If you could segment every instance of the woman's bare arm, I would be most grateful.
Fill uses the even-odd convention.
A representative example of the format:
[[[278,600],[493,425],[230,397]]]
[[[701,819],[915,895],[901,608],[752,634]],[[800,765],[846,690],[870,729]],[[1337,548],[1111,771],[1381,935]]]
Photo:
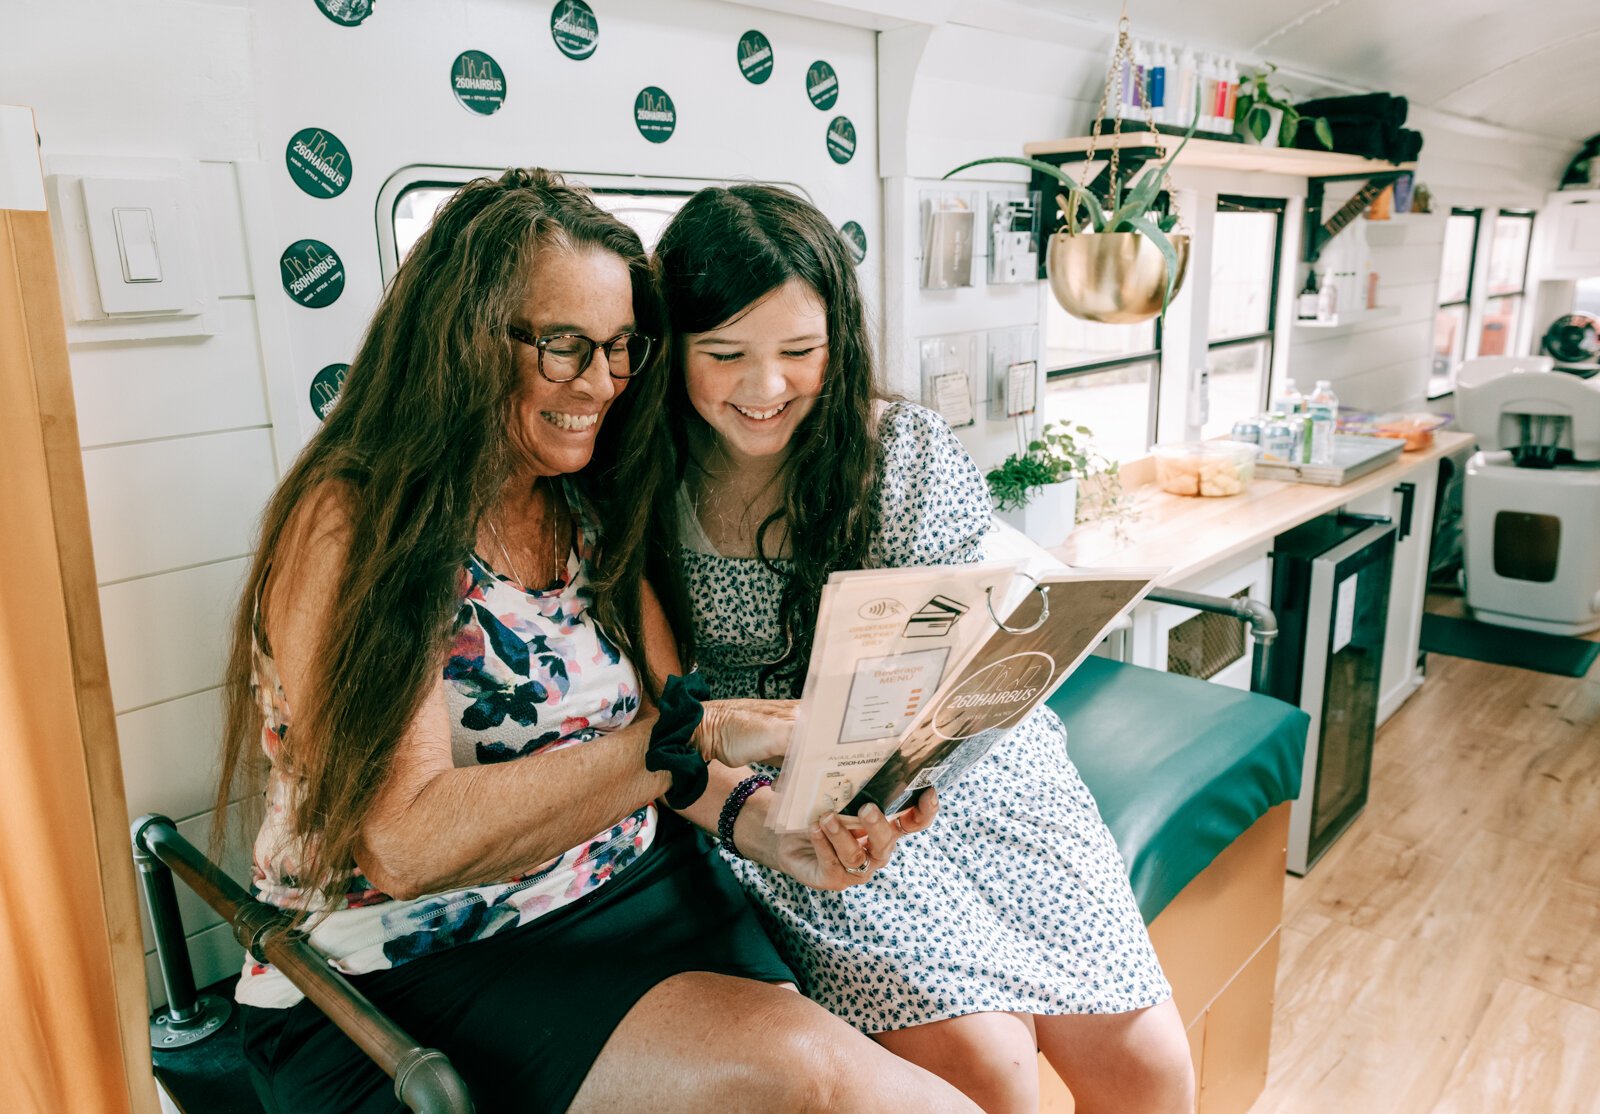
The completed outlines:
[[[503,881],[528,871],[611,826],[667,791],[669,777],[645,770],[644,757],[655,715],[645,708],[630,726],[578,745],[501,764],[457,768],[453,761],[441,661],[432,687],[397,748],[387,777],[363,825],[357,863],[375,887],[398,898]],[[271,590],[265,599],[267,631],[291,712],[323,682],[312,671],[349,546],[347,520],[337,496],[309,500],[302,522],[293,523],[271,574]]]

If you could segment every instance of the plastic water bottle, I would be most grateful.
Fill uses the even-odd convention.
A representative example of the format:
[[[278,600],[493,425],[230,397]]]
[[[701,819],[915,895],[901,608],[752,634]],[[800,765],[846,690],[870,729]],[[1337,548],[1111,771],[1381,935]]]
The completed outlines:
[[[1311,423],[1311,444],[1310,463],[1315,464],[1332,464],[1334,457],[1335,434],[1337,423],[1338,399],[1328,380],[1319,380],[1307,401],[1307,408]]]
[[[1281,411],[1287,415],[1303,414],[1306,410],[1306,400],[1292,380],[1285,383],[1283,390],[1273,409]]]

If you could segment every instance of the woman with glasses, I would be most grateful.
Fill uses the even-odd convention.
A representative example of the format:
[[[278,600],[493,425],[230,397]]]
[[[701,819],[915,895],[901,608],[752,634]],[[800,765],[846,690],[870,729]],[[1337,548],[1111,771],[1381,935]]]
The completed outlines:
[[[911,1097],[920,1110],[971,1110],[953,1089],[887,1054],[785,986],[793,978],[754,922],[745,898],[697,826],[713,826],[721,802],[703,798],[709,769],[781,753],[790,723],[788,708],[700,701],[677,676],[678,646],[641,573],[646,560],[636,519],[618,511],[653,493],[607,485],[621,455],[661,449],[605,437],[628,410],[660,406],[666,380],[650,370],[661,325],[658,292],[638,236],[557,177],[535,169],[472,182],[442,208],[387,290],[347,376],[342,399],[271,497],[233,632],[221,810],[255,774],[266,809],[253,849],[258,897],[303,917],[311,942],[379,1008],[424,1045],[445,1051],[468,1084],[479,1112],[540,1110],[875,1109],[884,1094]],[[273,967],[248,962],[238,987],[245,1053],[269,1110],[398,1111],[389,1080]],[[883,823],[861,841],[838,829],[793,837],[772,860],[815,885],[845,887],[860,857],[885,858],[899,833]],[[596,480],[587,493],[567,478],[592,463]]]

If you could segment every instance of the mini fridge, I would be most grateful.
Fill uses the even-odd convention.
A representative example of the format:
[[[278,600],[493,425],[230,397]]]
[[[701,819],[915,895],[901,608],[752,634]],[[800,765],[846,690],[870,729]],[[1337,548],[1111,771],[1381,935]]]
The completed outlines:
[[[1299,798],[1292,804],[1287,865],[1290,872],[1303,876],[1361,813],[1368,796],[1396,537],[1395,524],[1382,517],[1339,513],[1319,517],[1277,537],[1273,548],[1273,606],[1281,631],[1273,651],[1271,694],[1304,709],[1311,716]]]

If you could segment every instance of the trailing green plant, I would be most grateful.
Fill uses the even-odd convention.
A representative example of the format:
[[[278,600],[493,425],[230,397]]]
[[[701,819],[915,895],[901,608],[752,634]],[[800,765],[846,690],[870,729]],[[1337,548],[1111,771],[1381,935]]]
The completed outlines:
[[[1309,119],[1316,137],[1325,149],[1333,149],[1332,128],[1326,116],[1306,117],[1299,112],[1289,98],[1288,92],[1281,87],[1273,88],[1270,80],[1278,67],[1269,62],[1241,80],[1235,113],[1236,124],[1259,141],[1264,140],[1271,127],[1271,109],[1276,108],[1283,114],[1279,134],[1279,146],[1293,147],[1301,124]]]
[[[1104,517],[1125,505],[1117,462],[1106,457],[1088,443],[1093,432],[1086,426],[1050,423],[1044,426],[1038,438],[1028,442],[1023,450],[1008,456],[1003,463],[987,473],[986,480],[998,509],[1009,512],[1021,509],[1045,485],[1079,479],[1076,520],[1082,522]]]
[[[1005,164],[1022,165],[1053,179],[1063,187],[1057,198],[1062,224],[1057,230],[1076,236],[1080,231],[1080,215],[1087,218],[1085,231],[1100,233],[1133,232],[1144,236],[1160,250],[1167,267],[1167,287],[1163,300],[1163,313],[1172,295],[1178,276],[1178,255],[1168,236],[1177,224],[1177,215],[1157,209],[1157,200],[1172,164],[1194,133],[1199,121],[1198,104],[1194,119],[1175,150],[1158,163],[1147,165],[1125,189],[1122,182],[1114,178],[1109,182],[1109,199],[1104,205],[1098,195],[1078,183],[1060,167],[1038,159],[1015,156],[988,157],[964,163],[943,175],[947,179],[965,170],[982,165]]]

